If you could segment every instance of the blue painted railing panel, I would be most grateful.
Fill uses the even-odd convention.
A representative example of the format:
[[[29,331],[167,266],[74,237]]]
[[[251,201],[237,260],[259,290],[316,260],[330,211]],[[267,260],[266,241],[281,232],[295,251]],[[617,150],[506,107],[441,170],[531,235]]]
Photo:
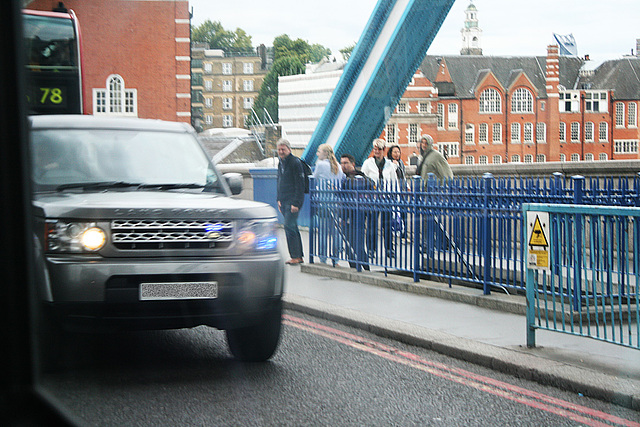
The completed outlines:
[[[535,347],[535,330],[541,329],[588,337],[640,350],[640,264],[638,260],[640,249],[640,209],[636,207],[616,206],[529,204],[523,204],[523,216],[529,211],[550,213],[550,271],[528,269],[526,286],[527,296],[527,346]],[[630,200],[637,195],[623,192],[615,196],[615,200]]]

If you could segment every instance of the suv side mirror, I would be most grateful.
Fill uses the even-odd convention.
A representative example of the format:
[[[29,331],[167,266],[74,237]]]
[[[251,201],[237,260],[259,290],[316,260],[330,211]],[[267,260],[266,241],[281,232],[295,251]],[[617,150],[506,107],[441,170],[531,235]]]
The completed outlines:
[[[230,172],[223,175],[231,191],[232,195],[237,195],[241,193],[243,189],[243,178],[241,173]]]

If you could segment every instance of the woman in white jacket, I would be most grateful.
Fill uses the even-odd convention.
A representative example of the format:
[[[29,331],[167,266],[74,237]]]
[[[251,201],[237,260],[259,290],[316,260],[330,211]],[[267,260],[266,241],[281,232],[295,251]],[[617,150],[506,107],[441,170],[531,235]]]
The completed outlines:
[[[397,167],[394,163],[385,157],[385,150],[386,142],[382,139],[377,139],[373,141],[373,156],[365,160],[361,168],[362,172],[378,184],[382,180],[385,184],[396,183],[398,180],[396,171]]]

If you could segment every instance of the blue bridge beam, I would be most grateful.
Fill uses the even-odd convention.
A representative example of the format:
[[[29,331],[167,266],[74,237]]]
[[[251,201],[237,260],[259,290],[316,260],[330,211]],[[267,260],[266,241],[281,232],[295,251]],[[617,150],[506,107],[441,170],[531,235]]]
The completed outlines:
[[[386,123],[423,58],[455,0],[379,0],[354,50],[302,157],[310,164],[315,164],[317,147],[324,143],[330,143],[338,157],[345,153],[353,154],[359,166],[367,158],[371,150],[371,142],[380,135]]]

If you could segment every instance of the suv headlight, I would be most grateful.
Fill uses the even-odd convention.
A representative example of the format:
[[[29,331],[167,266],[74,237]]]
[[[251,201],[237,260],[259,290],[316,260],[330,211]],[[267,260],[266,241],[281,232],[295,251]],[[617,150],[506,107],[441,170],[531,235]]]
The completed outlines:
[[[105,245],[107,237],[105,231],[99,228],[95,222],[81,222],[59,221],[47,221],[45,224],[45,250],[49,252],[70,252],[74,253],[95,252],[101,249]]]
[[[276,221],[275,219],[271,219],[267,220],[254,220],[243,223],[239,229],[238,236],[238,244],[243,251],[249,251],[264,252],[277,250]]]

